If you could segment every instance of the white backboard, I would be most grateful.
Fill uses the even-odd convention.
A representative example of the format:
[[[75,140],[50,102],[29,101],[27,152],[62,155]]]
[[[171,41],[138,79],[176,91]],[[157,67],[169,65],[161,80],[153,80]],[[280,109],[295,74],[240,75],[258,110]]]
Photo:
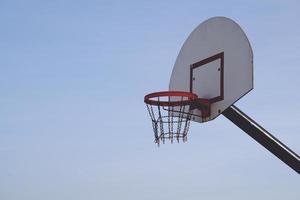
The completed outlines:
[[[221,17],[215,17],[207,20],[200,24],[189,36],[183,45],[176,60],[171,76],[169,87],[169,91],[190,91],[196,94],[201,98],[205,98],[214,100],[211,106],[211,115],[206,121],[214,119],[227,108],[253,89],[253,55],[251,46],[247,37],[239,25],[229,18]],[[192,120],[199,122],[203,122],[201,117],[194,117]],[[193,113],[201,116],[201,112],[196,109]]]

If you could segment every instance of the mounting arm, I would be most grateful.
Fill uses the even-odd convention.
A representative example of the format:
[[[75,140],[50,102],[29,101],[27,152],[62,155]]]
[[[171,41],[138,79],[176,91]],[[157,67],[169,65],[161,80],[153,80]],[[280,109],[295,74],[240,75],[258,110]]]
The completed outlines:
[[[236,107],[237,106],[232,105],[223,112],[222,114],[240,128],[255,140],[276,156],[282,161],[294,170],[300,175],[300,157],[294,152],[286,146],[275,137],[263,128],[248,116]]]

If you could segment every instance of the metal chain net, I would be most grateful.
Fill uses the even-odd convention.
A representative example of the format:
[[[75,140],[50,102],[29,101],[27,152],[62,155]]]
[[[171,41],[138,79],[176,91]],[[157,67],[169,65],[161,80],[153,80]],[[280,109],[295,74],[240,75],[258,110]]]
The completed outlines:
[[[187,141],[187,134],[189,129],[190,121],[193,112],[189,109],[190,105],[170,106],[156,106],[146,104],[152,123],[155,139],[155,143],[160,144],[161,142],[165,144],[165,140],[170,140],[172,144],[175,139],[178,143],[181,139],[183,142]],[[180,97],[182,102],[184,99],[184,97]],[[159,96],[158,99],[159,102]]]

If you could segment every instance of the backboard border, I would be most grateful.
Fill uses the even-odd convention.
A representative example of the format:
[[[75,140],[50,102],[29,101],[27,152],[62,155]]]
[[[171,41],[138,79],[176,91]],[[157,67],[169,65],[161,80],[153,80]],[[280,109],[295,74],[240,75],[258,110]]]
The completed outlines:
[[[220,73],[220,95],[209,99],[210,103],[213,103],[224,100],[224,51],[204,59],[190,65],[190,92],[193,92],[193,81],[194,79],[193,74],[193,70],[204,65],[214,61],[220,59],[220,65],[219,69]]]

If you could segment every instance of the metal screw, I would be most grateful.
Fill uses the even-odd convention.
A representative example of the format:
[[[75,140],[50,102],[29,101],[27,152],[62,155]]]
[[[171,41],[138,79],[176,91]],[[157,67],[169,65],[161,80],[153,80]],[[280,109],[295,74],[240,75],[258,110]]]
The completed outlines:
[[[195,80],[195,77],[193,77],[193,80]]]
[[[220,68],[218,68],[218,71],[220,71]]]

